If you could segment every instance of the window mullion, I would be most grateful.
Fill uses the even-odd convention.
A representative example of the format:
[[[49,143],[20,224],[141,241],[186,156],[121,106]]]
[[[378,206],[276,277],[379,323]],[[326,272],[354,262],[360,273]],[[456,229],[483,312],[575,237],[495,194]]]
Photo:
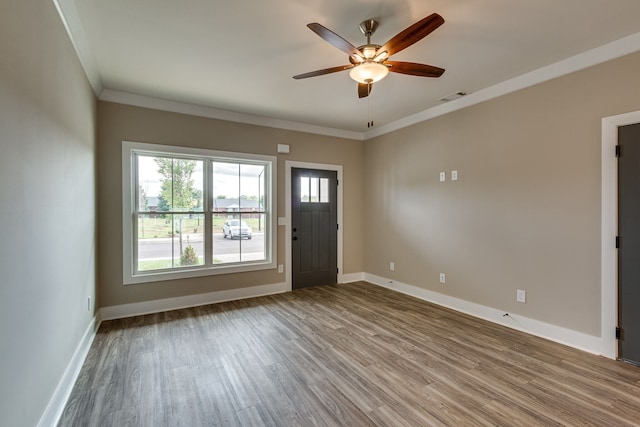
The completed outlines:
[[[213,266],[213,218],[212,214],[213,206],[213,162],[210,158],[204,161],[203,169],[203,206],[205,226],[204,236],[205,266]]]
[[[138,201],[139,197],[139,178],[138,155],[134,152],[133,159],[134,157],[133,166],[133,174],[134,178],[132,187],[133,193],[131,198],[132,208],[130,214],[130,219],[132,222],[132,234],[133,238],[131,243],[132,255],[131,263],[134,273],[137,273],[139,269],[138,264],[138,248],[139,240],[138,235],[139,205]]]
[[[243,209],[242,194],[242,165],[240,162],[238,165],[238,193],[237,191],[238,197],[238,220],[240,221],[239,225],[241,226],[243,218],[242,209]],[[243,262],[242,239],[242,235],[240,232],[240,237],[238,242],[239,244],[239,262],[241,263]]]

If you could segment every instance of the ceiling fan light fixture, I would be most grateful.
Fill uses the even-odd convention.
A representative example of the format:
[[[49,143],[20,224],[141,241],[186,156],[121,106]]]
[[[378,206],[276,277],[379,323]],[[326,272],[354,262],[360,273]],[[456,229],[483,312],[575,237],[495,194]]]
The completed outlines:
[[[373,60],[376,62],[382,62],[387,59],[388,59],[389,55],[387,51],[384,51],[375,56]]]
[[[362,48],[363,55],[365,59],[370,60],[374,58],[377,48],[374,46],[364,46],[366,47]]]
[[[365,62],[354,67],[350,70],[349,74],[351,78],[359,83],[365,84],[372,83],[376,82],[382,79],[389,73],[389,69],[384,65],[379,63],[373,62]]]

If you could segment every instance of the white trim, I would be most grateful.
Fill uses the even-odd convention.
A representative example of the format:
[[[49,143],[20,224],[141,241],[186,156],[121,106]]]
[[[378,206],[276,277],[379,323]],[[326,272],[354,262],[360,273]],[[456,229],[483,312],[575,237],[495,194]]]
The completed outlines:
[[[339,280],[339,283],[350,283],[354,282],[363,281],[365,280],[365,274],[364,272],[360,272],[358,273],[354,273],[344,274],[341,276],[341,280]]]
[[[344,283],[343,270],[343,231],[344,227],[343,216],[343,190],[344,186],[343,173],[343,166],[295,161],[285,161],[285,206],[286,228],[285,232],[286,250],[286,266],[285,273],[286,281],[289,290],[292,290],[292,276],[291,221],[291,168],[297,168],[336,171],[339,184],[337,190],[337,220],[339,225],[338,229],[337,244],[337,262],[338,272],[337,279],[338,283]]]
[[[618,279],[617,262],[617,251],[615,247],[615,237],[617,233],[618,200],[617,195],[617,162],[614,151],[618,141],[618,127],[632,124],[640,123],[640,111],[636,111],[609,117],[602,118],[601,193],[601,319],[602,353],[605,357],[616,359],[618,355],[618,346],[614,334],[615,328],[618,324],[618,306],[617,285]]]
[[[100,94],[100,100],[178,113],[275,128],[358,140],[367,140],[492,99],[602,63],[636,52],[640,50],[640,32],[639,32],[522,75],[470,94],[451,102],[437,106],[377,127],[365,132],[357,132],[259,116],[151,97],[106,89]],[[71,0],[57,0],[67,2]]]
[[[636,52],[640,50],[640,32],[596,48],[497,84],[468,95],[451,102],[446,103],[374,128],[364,133],[363,139],[366,140],[398,130],[430,119],[511,93],[547,81]]]
[[[273,156],[245,153],[238,153],[186,147],[172,146],[126,141],[122,141],[122,192],[123,248],[122,252],[123,266],[123,281],[124,285],[224,274],[272,269],[276,269],[277,247],[277,217],[276,213],[277,189],[277,157]],[[158,271],[134,274],[133,261],[134,257],[133,238],[134,233],[132,219],[135,194],[132,190],[132,181],[135,174],[133,160],[134,153],[138,150],[173,155],[191,155],[209,159],[213,158],[232,159],[242,161],[258,161],[270,164],[265,175],[265,187],[269,193],[265,224],[270,223],[270,233],[268,233],[265,247],[267,257],[265,261],[247,262],[232,264],[207,265],[201,268],[184,270]],[[203,212],[206,219],[206,214],[211,212],[209,205]]]
[[[565,328],[509,313],[509,316],[504,316],[505,312],[495,309],[411,285],[367,273],[365,273],[365,280],[376,285],[397,291],[457,311],[504,326],[566,345],[595,354],[600,354],[602,346],[600,338]]]
[[[217,291],[201,294],[189,295],[171,298],[119,305],[103,307],[101,309],[101,316],[102,320],[110,320],[161,312],[231,301],[283,293],[288,291],[286,283],[276,283],[249,287]]]
[[[363,140],[363,133],[302,123],[243,113],[169,100],[106,89],[99,95],[99,100],[117,103],[153,109],[227,121],[301,132],[357,140]]]
[[[91,320],[75,350],[51,398],[47,407],[39,421],[38,427],[57,426],[75,384],[100,324],[99,314]]]
[[[103,91],[104,86],[96,63],[94,58],[78,12],[75,6],[74,0],[52,0],[55,6],[68,35],[87,78],[96,96],[99,96]]]
[[[366,132],[358,132],[236,112],[106,89],[104,89],[97,65],[73,0],[53,0],[89,81],[99,99],[112,102],[223,120],[302,132],[360,140],[366,140],[491,99],[608,61],[636,52],[640,50],[640,32],[622,38],[520,76],[481,90],[454,101],[431,108],[372,129]]]

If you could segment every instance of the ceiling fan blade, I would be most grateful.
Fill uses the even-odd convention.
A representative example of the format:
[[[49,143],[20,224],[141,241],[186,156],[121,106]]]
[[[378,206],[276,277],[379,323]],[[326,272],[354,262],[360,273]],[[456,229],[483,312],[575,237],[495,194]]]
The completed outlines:
[[[388,57],[404,49],[417,42],[432,32],[445,22],[443,17],[436,13],[433,13],[412,25],[396,35],[376,51],[376,56],[381,54],[386,51]]]
[[[338,66],[314,71],[293,76],[294,79],[301,79],[329,74],[346,70],[351,68],[355,65],[350,64],[348,65]]]
[[[409,62],[397,61],[385,61],[384,65],[388,65],[389,71],[404,74],[426,77],[440,77],[445,71],[444,69],[429,65]]]
[[[371,83],[358,83],[358,97],[361,98],[368,97],[371,92],[373,84]]]
[[[306,26],[313,31],[326,41],[335,47],[351,56],[355,56],[362,57],[362,53],[354,46],[349,42],[330,30],[318,23],[311,23]]]

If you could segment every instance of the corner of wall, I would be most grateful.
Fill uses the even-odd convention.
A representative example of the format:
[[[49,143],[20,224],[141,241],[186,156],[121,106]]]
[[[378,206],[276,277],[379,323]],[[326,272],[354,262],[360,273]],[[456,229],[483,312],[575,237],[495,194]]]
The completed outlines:
[[[75,350],[73,355],[63,374],[49,403],[38,424],[38,427],[43,427],[56,426],[63,412],[83,365],[101,323],[100,314],[99,310],[95,317],[91,320]]]

